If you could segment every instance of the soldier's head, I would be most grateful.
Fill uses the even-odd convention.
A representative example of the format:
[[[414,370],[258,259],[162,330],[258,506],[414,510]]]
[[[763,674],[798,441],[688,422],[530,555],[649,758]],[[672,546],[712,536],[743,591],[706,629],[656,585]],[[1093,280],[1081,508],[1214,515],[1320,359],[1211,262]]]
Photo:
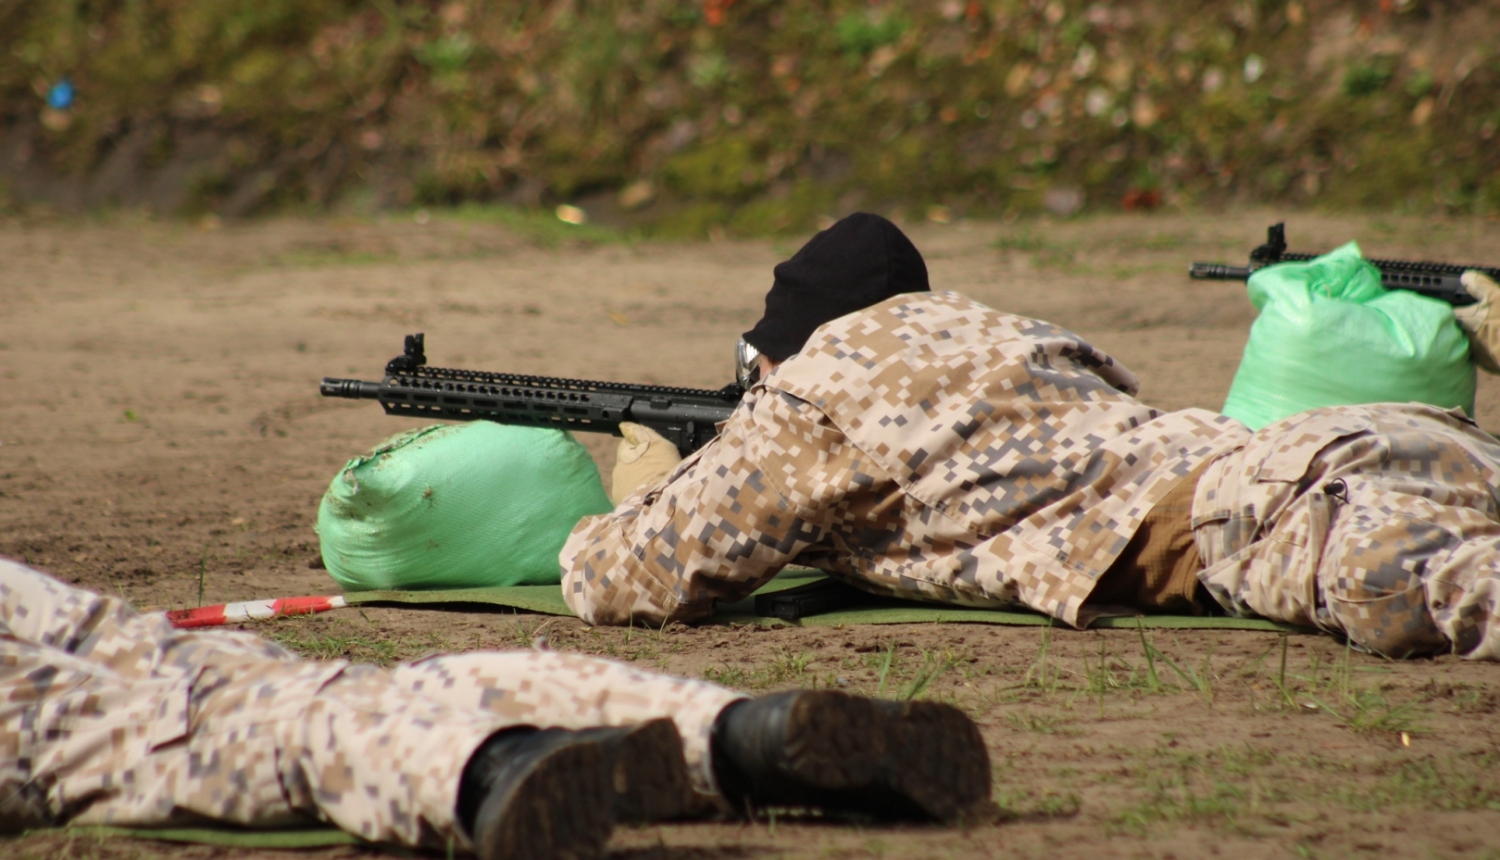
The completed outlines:
[[[856,212],[817,234],[788,260],[774,267],[774,283],[766,298],[766,311],[755,327],[743,334],[736,356],[745,382],[745,367],[763,357],[773,365],[800,351],[814,331],[824,323],[879,303],[898,294],[929,291],[927,270],[921,254],[897,226],[881,216]]]

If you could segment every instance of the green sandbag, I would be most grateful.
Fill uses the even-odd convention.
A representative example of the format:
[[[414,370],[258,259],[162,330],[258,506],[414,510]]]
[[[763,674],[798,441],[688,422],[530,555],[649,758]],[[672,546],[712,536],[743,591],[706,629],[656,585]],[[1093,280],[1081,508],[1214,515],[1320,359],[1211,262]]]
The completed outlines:
[[[569,532],[582,517],[611,510],[595,463],[571,434],[559,430],[519,427],[478,421],[459,425],[437,425],[395,435],[364,456],[351,460],[333,481],[320,504],[317,527],[324,564],[332,577],[347,591],[379,589],[445,589],[559,583],[561,571],[558,556]]]
[[[1249,297],[1259,312],[1222,412],[1256,429],[1298,412],[1325,406],[1385,402],[1421,402],[1445,408],[1460,407],[1473,416],[1476,381],[1468,344],[1447,303],[1406,291],[1384,289],[1377,268],[1363,259],[1355,242],[1309,261],[1283,263],[1255,271],[1248,283]]]

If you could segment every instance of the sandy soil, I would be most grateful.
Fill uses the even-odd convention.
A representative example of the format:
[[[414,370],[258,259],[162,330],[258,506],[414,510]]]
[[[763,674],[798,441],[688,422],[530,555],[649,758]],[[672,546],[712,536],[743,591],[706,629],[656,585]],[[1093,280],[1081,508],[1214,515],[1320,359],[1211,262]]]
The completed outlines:
[[[372,405],[320,399],[315,384],[323,374],[374,377],[408,332],[424,331],[434,364],[710,387],[729,381],[732,340],[756,319],[771,267],[797,243],[767,241],[685,245],[558,241],[553,233],[435,215],[429,223],[283,220],[224,228],[138,221],[0,223],[0,552],[153,608],[331,591],[311,529],[319,495],[345,460],[406,426]],[[613,844],[617,857],[937,857],[1500,856],[1500,668],[1443,658],[1395,664],[1348,652],[1334,640],[1243,632],[1080,632],[946,625],[819,629],[679,628],[650,633],[587,628],[572,619],[373,607],[256,627],[306,653],[389,662],[435,651],[527,646],[540,634],[554,647],[603,654],[755,690],[812,684],[944,698],[968,708],[983,726],[995,767],[995,815],[953,830],[786,820],[689,824],[622,830]],[[1274,213],[1228,215],[1112,217],[1065,223],[912,225],[936,285],[1072,328],[1111,352],[1145,379],[1144,399],[1169,408],[1220,405],[1254,314],[1238,285],[1189,282],[1183,271],[1189,259],[1242,261]],[[1494,222],[1295,216],[1292,247],[1313,250],[1358,237],[1371,255],[1498,262],[1500,226]],[[9,857],[222,857],[221,849],[37,834],[0,844]],[[1500,387],[1485,379],[1480,392],[1480,425],[1500,430]],[[613,442],[585,439],[608,473]],[[340,848],[296,855],[329,858],[368,852]]]

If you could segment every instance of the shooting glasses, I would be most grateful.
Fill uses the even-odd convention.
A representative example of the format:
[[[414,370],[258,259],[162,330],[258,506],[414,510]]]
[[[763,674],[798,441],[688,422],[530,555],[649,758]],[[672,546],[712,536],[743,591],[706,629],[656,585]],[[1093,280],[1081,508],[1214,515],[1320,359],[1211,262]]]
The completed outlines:
[[[748,389],[758,381],[760,376],[759,351],[742,337],[737,342],[735,348],[735,358],[736,380],[743,388]]]

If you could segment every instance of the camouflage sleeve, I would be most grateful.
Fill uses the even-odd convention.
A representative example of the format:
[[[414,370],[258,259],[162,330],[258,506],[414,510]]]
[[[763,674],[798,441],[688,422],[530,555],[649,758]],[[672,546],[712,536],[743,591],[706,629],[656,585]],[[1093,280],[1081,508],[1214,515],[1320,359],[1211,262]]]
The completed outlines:
[[[850,494],[871,491],[869,478],[848,468],[855,451],[819,411],[795,397],[767,389],[755,389],[729,419],[715,441],[687,459],[659,486],[637,490],[609,514],[584,519],[574,530],[561,552],[564,598],[582,619],[596,624],[661,623],[704,619],[712,614],[714,602],[742,600],[801,554],[827,555],[831,511]]]

